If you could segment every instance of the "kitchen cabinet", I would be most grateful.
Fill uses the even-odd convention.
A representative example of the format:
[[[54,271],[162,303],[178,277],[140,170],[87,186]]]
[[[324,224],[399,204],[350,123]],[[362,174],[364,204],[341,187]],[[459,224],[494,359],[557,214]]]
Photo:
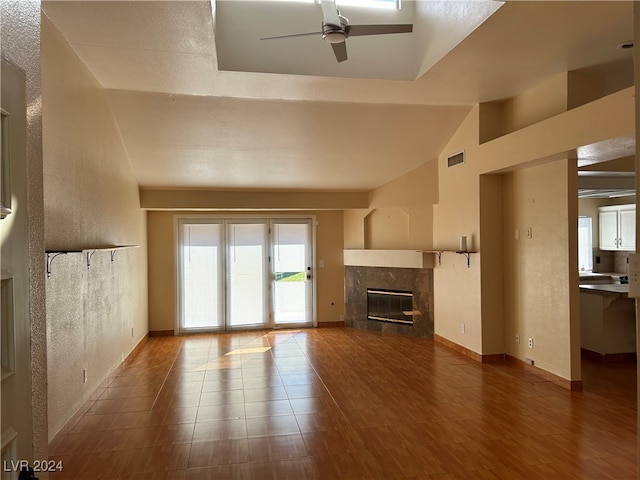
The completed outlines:
[[[635,217],[636,213],[634,204],[626,205],[608,206],[599,208],[599,248],[602,250],[614,250],[635,251]]]

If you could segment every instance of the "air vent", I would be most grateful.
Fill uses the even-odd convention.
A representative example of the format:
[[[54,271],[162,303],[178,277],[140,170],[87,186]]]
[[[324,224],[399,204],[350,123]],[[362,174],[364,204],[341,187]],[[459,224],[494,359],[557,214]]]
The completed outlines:
[[[451,167],[465,163],[465,158],[464,151],[455,154],[448,157],[447,161],[448,167]]]

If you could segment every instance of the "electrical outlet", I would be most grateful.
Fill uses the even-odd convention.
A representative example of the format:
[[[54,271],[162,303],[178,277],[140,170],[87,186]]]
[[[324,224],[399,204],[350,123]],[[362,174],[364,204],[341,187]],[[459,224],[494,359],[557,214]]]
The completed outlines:
[[[528,347],[531,349],[533,349],[533,338],[528,338]]]
[[[88,379],[87,368],[84,368],[82,372],[82,383],[87,383]]]
[[[520,337],[521,336],[517,335],[515,337],[516,344],[520,344]]]
[[[526,230],[526,238],[528,239],[532,239],[532,228],[530,227],[529,226]]]
[[[463,333],[464,335],[466,328],[464,323],[461,323],[460,329],[461,327],[461,333]]]

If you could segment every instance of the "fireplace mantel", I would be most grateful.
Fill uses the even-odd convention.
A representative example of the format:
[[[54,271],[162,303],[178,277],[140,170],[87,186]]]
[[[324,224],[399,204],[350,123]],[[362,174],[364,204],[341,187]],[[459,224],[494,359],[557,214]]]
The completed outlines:
[[[344,266],[351,266],[377,267],[398,268],[432,268],[434,264],[434,259],[432,254],[421,251],[411,250],[393,250],[371,249],[346,249],[344,252]]]

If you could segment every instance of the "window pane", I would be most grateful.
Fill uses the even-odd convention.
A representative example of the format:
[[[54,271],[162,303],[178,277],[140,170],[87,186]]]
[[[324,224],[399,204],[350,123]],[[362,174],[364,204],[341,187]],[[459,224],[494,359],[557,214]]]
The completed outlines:
[[[263,223],[255,224],[229,224],[228,278],[229,300],[229,314],[228,319],[231,326],[240,326],[264,324],[266,320],[265,271],[267,224]]]
[[[578,265],[579,271],[592,271],[593,267],[592,235],[592,219],[589,217],[578,217]]]
[[[183,242],[182,248],[183,310],[183,328],[222,327],[222,307],[220,274],[221,270],[221,224],[184,224],[182,228]]]

